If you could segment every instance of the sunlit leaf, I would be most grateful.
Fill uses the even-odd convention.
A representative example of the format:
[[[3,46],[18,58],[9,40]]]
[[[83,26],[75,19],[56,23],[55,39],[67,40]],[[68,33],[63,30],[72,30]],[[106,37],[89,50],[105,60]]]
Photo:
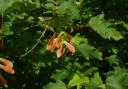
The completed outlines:
[[[70,80],[68,86],[70,87],[77,86],[77,89],[81,89],[81,85],[83,85],[87,83],[87,85],[90,81],[88,77],[84,76],[81,75],[80,77],[77,73],[75,74],[74,74],[73,78]]]
[[[11,1],[13,0],[0,0],[0,13],[4,13],[7,8],[9,8],[10,4],[11,6]]]
[[[42,88],[44,89],[66,89],[66,86],[62,81],[58,80],[54,83],[50,83],[47,85]]]
[[[111,38],[117,41],[121,39],[122,38],[124,37],[119,33],[121,32],[119,32],[114,28],[110,27],[110,25],[112,25],[108,20],[107,22],[104,18],[104,16],[105,15],[101,14],[99,15],[98,15],[94,17],[91,18],[89,22],[90,27],[95,31],[102,37],[105,39],[111,39]]]

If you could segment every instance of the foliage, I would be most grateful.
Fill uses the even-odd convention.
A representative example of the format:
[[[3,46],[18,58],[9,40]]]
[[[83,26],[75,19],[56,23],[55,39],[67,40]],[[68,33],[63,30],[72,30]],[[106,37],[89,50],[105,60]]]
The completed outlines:
[[[8,75],[9,72],[1,68],[1,75],[6,76],[6,79],[9,89],[128,89],[128,59],[128,45],[128,11],[127,13],[128,5],[128,0],[0,0],[0,19],[1,17],[0,25],[1,23],[0,32],[0,57],[5,58],[12,62],[14,66],[15,74],[11,75]],[[0,89],[4,89],[3,82],[3,77],[0,78],[1,85]],[[54,36],[53,40],[50,39]],[[1,64],[3,68],[4,65]]]

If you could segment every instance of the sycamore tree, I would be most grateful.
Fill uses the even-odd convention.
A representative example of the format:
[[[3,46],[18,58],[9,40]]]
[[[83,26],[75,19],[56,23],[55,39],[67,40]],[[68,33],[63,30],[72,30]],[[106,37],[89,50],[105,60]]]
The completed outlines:
[[[128,52],[127,54],[128,48],[128,0],[0,0],[0,25],[1,23],[0,32],[0,74],[0,89],[8,88],[9,89],[128,89]]]

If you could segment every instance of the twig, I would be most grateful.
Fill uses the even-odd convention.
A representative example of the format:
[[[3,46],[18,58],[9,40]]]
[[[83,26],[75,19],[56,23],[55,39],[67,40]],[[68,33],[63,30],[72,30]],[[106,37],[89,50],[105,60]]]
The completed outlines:
[[[21,59],[27,55],[37,47],[42,38],[43,36],[44,38],[44,35],[47,29],[48,29],[48,25],[46,25],[44,30],[41,35],[38,39],[34,46],[29,50],[25,53],[21,55],[20,55],[19,59]]]
[[[1,25],[2,29],[2,33],[1,42],[1,47],[4,48],[4,14],[2,12],[2,27]]]

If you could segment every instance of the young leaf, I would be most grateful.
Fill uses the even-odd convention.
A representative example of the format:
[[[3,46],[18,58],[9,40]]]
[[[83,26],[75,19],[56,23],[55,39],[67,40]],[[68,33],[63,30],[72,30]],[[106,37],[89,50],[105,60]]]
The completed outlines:
[[[88,77],[84,76],[80,77],[82,76],[80,76],[76,73],[77,74],[74,74],[73,78],[69,81],[68,86],[69,87],[77,86],[77,89],[81,89],[81,85],[84,85],[86,82],[88,84],[90,81]]]

